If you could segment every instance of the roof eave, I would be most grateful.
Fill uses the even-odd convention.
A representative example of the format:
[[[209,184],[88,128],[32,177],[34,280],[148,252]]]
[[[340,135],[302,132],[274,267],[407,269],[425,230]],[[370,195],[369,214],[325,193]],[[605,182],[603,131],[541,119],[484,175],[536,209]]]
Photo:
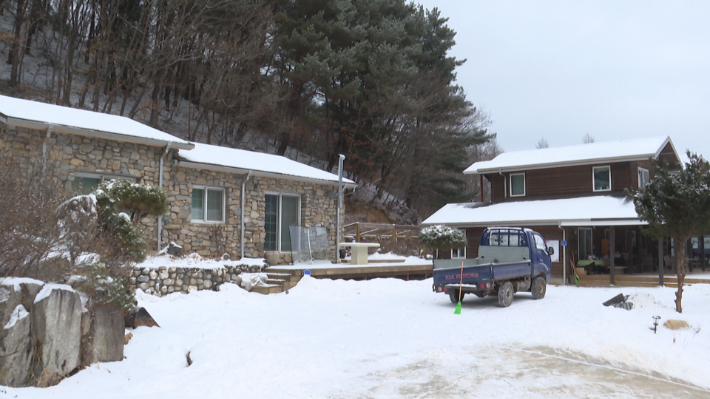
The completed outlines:
[[[255,176],[268,177],[280,179],[315,183],[327,185],[338,185],[338,181],[327,180],[307,177],[296,176],[271,172],[261,171],[254,169],[249,169],[204,163],[195,162],[184,160],[178,160],[178,167],[183,167],[195,169],[199,169],[217,171],[229,173],[246,174],[250,172]],[[343,181],[344,188],[357,188],[356,184]]]
[[[469,171],[468,169],[462,173],[467,174],[483,174],[505,172],[522,171],[527,170],[546,169],[559,167],[578,166],[599,164],[604,163],[619,162],[642,161],[657,157],[654,153],[650,154],[636,155],[632,157],[619,157],[597,158],[583,161],[571,162],[559,162],[543,164],[538,164],[520,165],[512,167],[499,167],[479,169]]]
[[[65,133],[98,138],[108,139],[117,141],[148,145],[152,146],[163,147],[170,144],[172,148],[177,149],[190,150],[195,148],[194,144],[187,142],[155,139],[96,130],[63,125],[59,125],[43,122],[29,120],[1,115],[0,120],[10,126],[23,127],[33,129],[47,129],[51,128],[53,132]]]

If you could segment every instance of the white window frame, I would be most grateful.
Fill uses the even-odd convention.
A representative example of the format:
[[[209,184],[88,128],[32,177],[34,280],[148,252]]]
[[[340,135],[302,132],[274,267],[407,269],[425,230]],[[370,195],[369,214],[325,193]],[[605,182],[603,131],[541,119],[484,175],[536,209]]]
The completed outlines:
[[[467,250],[467,246],[462,247],[464,248],[452,248],[451,251],[451,259],[466,259]],[[466,235],[466,230],[464,229],[458,229],[461,231]],[[463,251],[463,255],[461,257],[461,251]]]
[[[650,179],[650,174],[648,169],[640,167],[638,167],[638,189],[642,189],[645,185],[649,183]],[[646,180],[645,184],[642,185],[642,172],[645,174]]]
[[[593,192],[602,192],[611,191],[613,186],[612,181],[612,176],[611,169],[610,165],[605,165],[601,166],[596,166],[592,168],[592,183]],[[596,188],[595,179],[595,171],[596,169],[600,169],[602,168],[606,168],[608,169],[609,177],[609,188],[607,189],[601,189],[597,190]]]
[[[509,192],[510,197],[522,197],[526,195],[526,178],[525,173],[513,173],[515,174],[510,174],[509,178],[510,182],[509,186],[510,194]],[[516,194],[518,195],[513,194],[513,186],[512,177],[514,176],[518,176],[520,175],[524,176],[523,177],[523,194]]]
[[[298,215],[297,218],[299,223],[302,223],[302,209],[301,211],[302,204],[301,195],[296,193],[273,192],[267,191],[264,196],[271,195],[278,196],[278,209],[277,218],[276,247],[276,251],[281,252],[282,250],[282,242],[281,237],[282,227],[283,201],[282,199],[284,196],[289,197],[294,197],[298,198],[298,203],[297,207],[298,211]]]
[[[190,195],[190,213],[191,223],[200,224],[224,224],[226,219],[226,190],[222,187],[203,185],[193,185],[192,189],[193,191],[196,189],[203,190],[203,219],[192,219],[192,190]],[[207,190],[221,191],[222,195],[222,219],[219,221],[210,221],[206,220],[207,214]]]

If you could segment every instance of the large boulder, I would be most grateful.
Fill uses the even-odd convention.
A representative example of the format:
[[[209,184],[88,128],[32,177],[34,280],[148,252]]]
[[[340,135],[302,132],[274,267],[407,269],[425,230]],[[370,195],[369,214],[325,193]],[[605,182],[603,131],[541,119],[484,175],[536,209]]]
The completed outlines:
[[[80,363],[81,317],[82,309],[80,296],[68,286],[52,284],[47,284],[36,297],[32,311],[32,334],[35,340],[38,351],[34,370],[38,385],[43,386],[50,385],[76,368]]]
[[[125,327],[123,311],[119,309],[102,306],[97,306],[94,310],[94,316],[91,323],[89,358],[89,362],[106,362],[123,360],[124,338]]]
[[[31,333],[31,318],[24,305],[18,304],[12,311],[8,312],[9,319],[3,324],[3,328],[0,332],[0,385],[16,387],[28,386],[29,376],[33,354],[33,349]]]

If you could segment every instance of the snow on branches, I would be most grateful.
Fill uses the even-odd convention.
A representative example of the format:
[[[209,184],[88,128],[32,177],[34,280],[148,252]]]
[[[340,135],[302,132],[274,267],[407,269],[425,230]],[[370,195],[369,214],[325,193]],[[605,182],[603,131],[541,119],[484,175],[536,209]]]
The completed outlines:
[[[421,229],[419,236],[419,242],[424,245],[431,248],[461,248],[467,246],[467,241],[465,233],[458,229],[443,225],[435,225]]]

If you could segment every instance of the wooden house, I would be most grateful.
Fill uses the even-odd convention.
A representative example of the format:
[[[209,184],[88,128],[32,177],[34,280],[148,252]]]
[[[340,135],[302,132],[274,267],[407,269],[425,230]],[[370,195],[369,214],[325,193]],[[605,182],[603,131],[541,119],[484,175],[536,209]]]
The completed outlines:
[[[680,158],[669,136],[584,144],[573,146],[503,153],[492,160],[473,163],[464,173],[477,175],[491,183],[491,200],[485,201],[446,205],[423,222],[424,225],[444,224],[466,230],[469,246],[464,249],[455,249],[439,256],[457,258],[475,258],[481,233],[487,226],[513,226],[528,227],[540,232],[555,250],[553,257],[553,277],[566,279],[573,272],[572,265],[583,267],[584,271],[577,269],[580,274],[608,274],[613,285],[615,275],[625,273],[649,273],[664,270],[663,255],[673,251],[671,241],[659,244],[641,233],[646,224],[636,214],[633,202],[627,197],[626,190],[636,190],[645,185],[653,176],[652,160],[667,163],[671,169],[681,168]]]

